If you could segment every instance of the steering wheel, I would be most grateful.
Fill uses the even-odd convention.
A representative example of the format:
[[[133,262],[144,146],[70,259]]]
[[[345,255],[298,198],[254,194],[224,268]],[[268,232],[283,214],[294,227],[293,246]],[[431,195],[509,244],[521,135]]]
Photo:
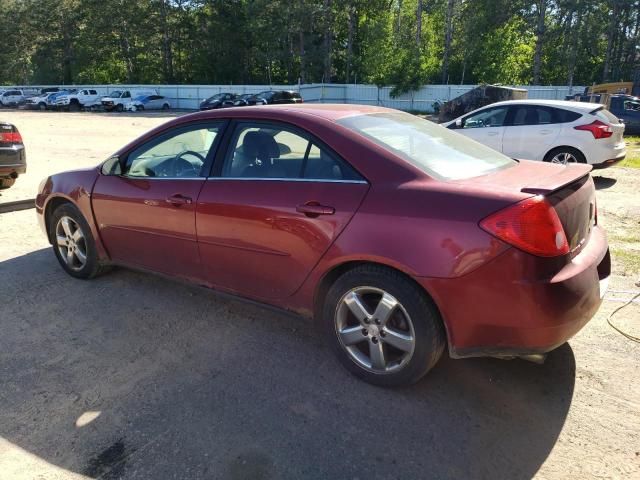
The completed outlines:
[[[204,164],[206,159],[200,153],[189,150],[185,150],[176,156],[171,162],[171,170],[174,177],[197,177],[200,173],[200,169],[187,160],[182,157],[189,155],[197,158],[199,160]]]

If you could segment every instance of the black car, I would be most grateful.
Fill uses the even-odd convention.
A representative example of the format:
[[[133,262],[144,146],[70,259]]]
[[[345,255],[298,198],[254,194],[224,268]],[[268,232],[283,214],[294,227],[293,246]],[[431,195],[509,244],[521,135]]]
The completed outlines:
[[[246,94],[239,95],[232,105],[237,106],[245,106],[249,105],[249,100],[257,95],[249,93],[248,93]]]
[[[210,110],[220,108],[230,107],[234,105],[234,103],[239,97],[239,95],[234,93],[219,93],[204,100],[200,103],[199,110]]]
[[[0,121],[0,189],[5,189],[11,187],[14,183],[19,174],[26,174],[26,154],[24,145],[20,134],[18,130],[14,125]]]
[[[301,95],[297,92],[289,90],[285,90],[283,91],[267,91],[261,92],[253,96],[248,99],[248,104],[251,105],[284,104],[291,104],[304,103]]]

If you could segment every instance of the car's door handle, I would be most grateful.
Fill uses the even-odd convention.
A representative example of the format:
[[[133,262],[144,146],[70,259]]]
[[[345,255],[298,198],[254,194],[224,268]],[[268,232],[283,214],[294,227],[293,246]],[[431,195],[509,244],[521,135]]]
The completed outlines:
[[[552,133],[552,130],[546,129],[542,130],[541,129],[539,133],[543,135],[547,135]]]
[[[486,133],[488,134],[486,135],[491,136],[496,136],[500,133],[496,131],[491,131]]]
[[[316,202],[308,202],[308,203],[296,206],[296,212],[302,213],[309,217],[316,217],[322,215],[333,215],[335,212],[335,208],[329,206],[325,206],[320,204]]]
[[[166,202],[171,204],[175,206],[186,205],[191,204],[192,202],[192,198],[184,196],[179,194],[176,194],[171,196],[166,199]]]

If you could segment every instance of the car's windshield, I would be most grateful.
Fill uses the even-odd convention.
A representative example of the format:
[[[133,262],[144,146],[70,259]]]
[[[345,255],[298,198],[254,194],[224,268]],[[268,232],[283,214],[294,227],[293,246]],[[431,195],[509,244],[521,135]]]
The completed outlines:
[[[149,97],[145,95],[141,95],[136,97],[132,100],[136,101],[143,102],[147,100],[148,98]]]
[[[274,95],[274,92],[272,91],[266,91],[257,94],[256,97],[260,98],[267,99]]]
[[[211,102],[222,98],[224,95],[223,93],[219,93],[219,94],[214,95],[206,99],[206,102]]]
[[[338,123],[360,134],[400,157],[433,177],[443,180],[454,180],[475,177],[515,165],[516,162],[503,154],[434,123],[410,114],[401,112],[391,112],[355,116],[341,119]]]
[[[108,94],[109,97],[120,97],[122,93],[121,91],[114,91]]]

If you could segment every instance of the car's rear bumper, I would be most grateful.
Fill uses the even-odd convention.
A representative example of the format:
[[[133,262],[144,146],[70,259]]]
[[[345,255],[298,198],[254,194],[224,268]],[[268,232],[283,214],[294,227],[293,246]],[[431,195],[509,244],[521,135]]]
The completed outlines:
[[[24,146],[20,146],[4,147],[0,147],[0,178],[16,177],[20,174],[25,174],[27,166],[26,163],[26,156]]]
[[[571,338],[594,316],[602,301],[610,273],[610,258],[606,235],[600,227],[594,227],[589,240],[581,252],[555,274],[548,274],[549,259],[539,259],[513,248],[468,275],[452,279],[418,279],[434,299],[441,311],[447,329],[451,357],[455,358],[477,356],[518,356],[551,351]]]
[[[608,159],[601,163],[592,165],[594,169],[601,169],[609,167],[614,165],[622,161],[626,158],[626,154],[623,155],[616,158]]]

